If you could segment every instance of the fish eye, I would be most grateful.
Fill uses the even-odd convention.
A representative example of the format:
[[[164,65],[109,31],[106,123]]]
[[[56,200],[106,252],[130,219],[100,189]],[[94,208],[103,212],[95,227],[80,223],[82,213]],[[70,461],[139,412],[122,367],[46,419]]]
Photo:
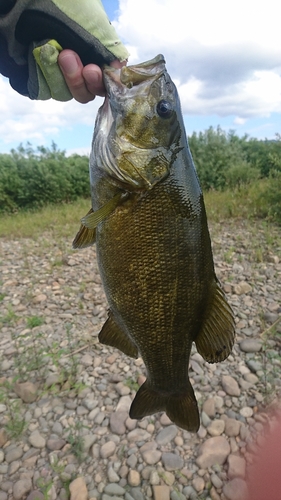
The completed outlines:
[[[170,118],[172,114],[173,110],[172,104],[169,101],[165,100],[160,100],[157,105],[156,108],[156,110],[158,114],[161,118]]]

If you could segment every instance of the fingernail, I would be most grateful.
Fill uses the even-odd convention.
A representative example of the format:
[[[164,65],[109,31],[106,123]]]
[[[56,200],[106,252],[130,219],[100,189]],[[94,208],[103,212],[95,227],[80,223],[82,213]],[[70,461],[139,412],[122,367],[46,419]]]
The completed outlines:
[[[60,67],[67,76],[72,76],[77,72],[79,67],[78,64],[76,57],[73,55],[68,54],[66,55],[62,55],[59,60]]]

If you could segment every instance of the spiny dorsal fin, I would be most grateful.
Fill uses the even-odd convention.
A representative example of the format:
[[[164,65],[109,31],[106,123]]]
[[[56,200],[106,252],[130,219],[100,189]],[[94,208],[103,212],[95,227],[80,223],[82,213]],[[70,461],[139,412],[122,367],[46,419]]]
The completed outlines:
[[[196,346],[198,351],[208,363],[220,362],[227,358],[231,351],[234,343],[235,328],[233,312],[225,297],[224,293],[218,283],[215,283],[215,291],[211,305],[208,310],[200,332],[195,341]]]

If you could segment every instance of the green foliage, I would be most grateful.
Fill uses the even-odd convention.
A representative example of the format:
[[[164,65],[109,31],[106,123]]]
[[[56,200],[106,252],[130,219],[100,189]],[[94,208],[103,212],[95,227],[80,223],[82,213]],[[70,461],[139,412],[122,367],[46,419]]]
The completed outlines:
[[[89,185],[88,158],[85,156],[73,155],[67,158],[64,152],[58,150],[56,145],[53,143],[51,149],[42,147],[38,147],[36,151],[28,144],[25,148],[21,145],[16,150],[12,150],[10,155],[4,154],[0,155],[0,212],[14,212],[20,209],[25,208],[30,209],[42,207],[48,204],[66,202],[70,202],[80,197],[85,197],[89,196],[90,190]]]

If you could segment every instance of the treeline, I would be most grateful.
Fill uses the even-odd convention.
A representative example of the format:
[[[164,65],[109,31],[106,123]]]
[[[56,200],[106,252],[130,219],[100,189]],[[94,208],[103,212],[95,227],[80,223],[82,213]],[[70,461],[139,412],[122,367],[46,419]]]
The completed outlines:
[[[268,216],[272,219],[281,222],[281,136],[277,134],[275,140],[258,140],[247,136],[239,137],[234,131],[226,132],[219,127],[215,128],[211,127],[204,132],[194,133],[188,138],[190,147],[203,190],[234,190],[239,193],[243,188],[243,197],[247,191],[259,208],[255,215],[262,216]],[[13,212],[23,209],[36,209],[51,203],[66,203],[71,202],[80,197],[90,197],[88,158],[84,156],[74,155],[67,157],[64,151],[59,150],[53,142],[51,148],[39,147],[35,150],[28,143],[25,148],[21,145],[15,150],[11,150],[10,154],[0,154],[0,212]]]
[[[67,157],[64,151],[59,150],[54,142],[50,148],[38,147],[35,151],[29,143],[25,148],[21,145],[16,149],[11,150],[10,154],[0,154],[0,212],[14,212],[20,209],[35,209],[54,203],[70,202],[80,197],[87,197],[90,195],[88,158],[85,156],[74,155]]]

